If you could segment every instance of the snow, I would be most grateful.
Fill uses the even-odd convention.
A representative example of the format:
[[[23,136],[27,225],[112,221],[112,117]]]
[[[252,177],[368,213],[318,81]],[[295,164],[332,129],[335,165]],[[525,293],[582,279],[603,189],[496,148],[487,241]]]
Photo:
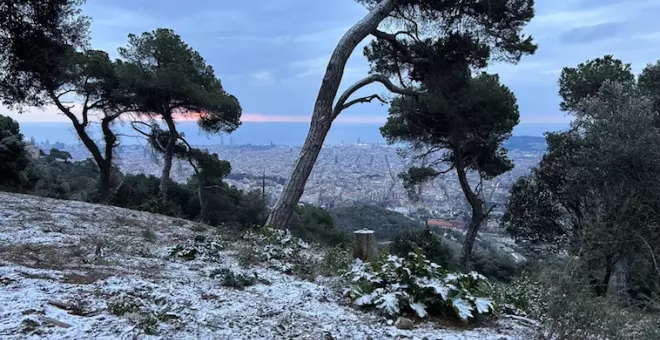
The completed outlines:
[[[353,233],[357,234],[373,234],[374,232],[373,230],[363,229],[359,230],[358,230]]]
[[[0,339],[237,339],[323,339],[330,335],[335,339],[482,339],[528,339],[533,329],[526,321],[503,317],[488,328],[445,328],[431,321],[419,323],[411,330],[399,330],[384,316],[361,311],[348,305],[340,293],[325,278],[310,282],[270,269],[260,267],[242,268],[234,256],[235,242],[212,259],[177,260],[167,257],[172,246],[186,242],[193,238],[200,225],[190,221],[113,207],[11,194],[0,193],[0,330]],[[211,271],[226,267],[237,273],[254,274],[271,284],[260,283],[240,290],[220,285],[222,280],[210,278]],[[121,301],[133,301],[142,308],[139,312],[117,315],[110,313],[109,306],[119,306]],[[147,317],[156,318],[156,335],[145,334]],[[49,300],[76,307],[85,313],[73,313],[52,305]],[[43,323],[41,315],[71,325],[66,328]],[[155,240],[148,241],[146,230],[155,235]]]

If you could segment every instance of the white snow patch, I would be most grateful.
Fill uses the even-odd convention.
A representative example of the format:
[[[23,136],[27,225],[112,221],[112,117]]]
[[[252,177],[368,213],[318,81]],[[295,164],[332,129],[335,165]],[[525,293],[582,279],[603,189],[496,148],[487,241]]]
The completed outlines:
[[[265,268],[242,269],[230,251],[222,251],[213,262],[171,260],[166,257],[171,246],[193,239],[195,223],[165,216],[76,202],[0,193],[0,335],[0,339],[194,339],[322,339],[328,335],[336,339],[390,339],[403,337],[413,339],[529,339],[533,330],[529,323],[513,319],[500,319],[493,328],[445,329],[432,322],[419,323],[411,330],[399,330],[382,316],[349,307],[339,293],[321,280],[309,282]],[[132,297],[148,306],[151,313],[163,319],[158,322],[158,335],[149,336],[132,321],[138,314],[113,315],[107,308],[121,297]],[[238,273],[255,274],[271,284],[259,284],[239,290],[222,286],[219,278],[211,279],[208,275],[217,268],[228,268]],[[71,313],[52,305],[48,301],[56,301],[79,308],[85,313]],[[69,324],[69,328],[43,324],[40,315]],[[143,234],[146,228],[157,236],[154,242],[145,241]],[[103,256],[96,254],[100,244]]]

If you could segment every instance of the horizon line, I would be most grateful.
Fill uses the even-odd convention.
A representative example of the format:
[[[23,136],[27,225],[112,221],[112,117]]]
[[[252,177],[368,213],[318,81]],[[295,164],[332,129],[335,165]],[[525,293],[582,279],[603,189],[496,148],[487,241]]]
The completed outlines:
[[[47,107],[43,108],[32,107],[27,109],[23,114],[0,106],[0,113],[13,119],[21,123],[71,123],[69,119],[62,114],[58,113],[56,109]],[[240,119],[241,123],[304,123],[309,124],[311,121],[311,115],[271,115],[259,113],[243,113]],[[387,120],[388,115],[351,114],[337,117],[333,124],[362,124],[367,125],[384,124]],[[572,118],[564,114],[544,114],[544,115],[521,117],[519,124],[567,124],[571,122]],[[199,113],[192,113],[185,115],[179,115],[175,116],[175,121],[180,122],[193,122],[197,120]],[[141,120],[134,115],[128,115],[120,118],[121,121],[134,120]],[[95,115],[91,115],[89,121],[94,122],[100,120]]]

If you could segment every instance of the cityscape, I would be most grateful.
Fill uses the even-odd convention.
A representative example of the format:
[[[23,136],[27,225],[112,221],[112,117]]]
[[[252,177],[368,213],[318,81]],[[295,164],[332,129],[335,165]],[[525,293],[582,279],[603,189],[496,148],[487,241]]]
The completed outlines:
[[[423,210],[429,217],[447,220],[469,220],[470,208],[461,190],[454,172],[449,172],[418,188],[417,197],[411,198],[398,175],[410,166],[410,162],[399,154],[399,148],[384,144],[353,143],[349,144],[324,146],[306,186],[301,202],[320,206],[328,209],[357,204],[369,204],[381,206],[408,216]],[[229,184],[245,191],[264,190],[268,205],[272,207],[281,193],[300,151],[300,147],[271,145],[207,145],[197,146],[210,152],[231,163],[232,173],[224,180]],[[543,137],[523,137],[515,136],[508,142],[509,156],[515,164],[514,169],[492,180],[484,181],[483,192],[488,204],[495,204],[485,227],[495,227],[504,210],[509,191],[516,179],[528,173],[539,161],[545,148]],[[121,145],[116,151],[116,163],[123,173],[134,174],[142,173],[159,176],[162,168],[160,158],[144,145]],[[89,156],[83,145],[44,142],[36,144],[43,150],[49,150],[54,147],[69,152],[75,160],[83,160]],[[184,183],[194,172],[185,161],[175,160],[171,179]],[[469,180],[474,187],[480,182],[477,175],[473,173]]]

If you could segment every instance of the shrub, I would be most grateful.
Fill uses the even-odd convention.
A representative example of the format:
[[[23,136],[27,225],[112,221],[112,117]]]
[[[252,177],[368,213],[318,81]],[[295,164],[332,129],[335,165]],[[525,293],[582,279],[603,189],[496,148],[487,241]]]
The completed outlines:
[[[502,282],[509,282],[520,274],[520,266],[516,263],[511,255],[497,250],[492,249],[485,251],[475,251],[471,257],[471,263],[472,269],[489,278],[490,279]]]
[[[259,278],[255,272],[251,275],[247,275],[239,273],[235,273],[231,270],[226,268],[221,268],[211,272],[210,277],[213,278],[219,277],[221,280],[221,284],[226,287],[232,287],[236,289],[242,290],[246,287],[254,285],[258,283],[269,284],[271,283],[264,279]]]
[[[203,235],[197,235],[194,239],[185,243],[178,244],[171,248],[169,256],[171,258],[178,258],[190,261],[198,259],[215,259],[222,250],[226,249],[227,245],[225,240],[218,238],[208,238]]]
[[[528,316],[535,318],[539,317],[541,313],[541,307],[543,295],[546,290],[538,281],[533,279],[530,273],[525,272],[507,283],[503,283],[499,282],[494,284],[494,297],[500,311],[509,314]]]
[[[321,274],[328,276],[337,275],[344,272],[349,269],[353,259],[351,252],[341,247],[334,247],[329,249],[328,249],[320,264]]]
[[[142,330],[145,334],[152,335],[157,335],[159,331],[159,322],[163,322],[178,319],[177,314],[171,312],[171,307],[169,303],[162,298],[152,299],[152,297],[143,294],[127,293],[122,293],[110,300],[107,304],[108,311],[113,315],[126,317],[135,324],[138,329]]]
[[[357,306],[364,307],[373,307],[390,316],[396,316],[408,312],[414,312],[418,317],[423,318],[428,314],[438,314],[453,315],[465,322],[479,315],[492,313],[495,309],[495,305],[492,299],[488,297],[486,291],[490,286],[486,278],[475,272],[464,274],[458,274],[444,270],[438,265],[427,260],[425,256],[419,252],[409,254],[405,259],[392,255],[374,263],[365,263],[356,259],[350,271],[343,275],[348,278],[350,285],[346,292]]]
[[[297,206],[292,217],[289,227],[293,235],[306,241],[329,246],[334,246],[349,244],[349,238],[346,233],[336,228],[333,218],[329,213],[322,208],[307,204],[301,206]]]
[[[6,116],[0,115],[0,187],[13,189],[19,187],[22,183],[25,175],[24,171],[29,163],[29,157],[23,140],[23,136],[20,132],[19,124],[11,118]]]
[[[392,240],[390,247],[391,253],[400,257],[406,257],[409,253],[414,252],[419,248],[428,260],[439,265],[448,270],[456,270],[458,266],[453,250],[443,241],[441,237],[432,233],[427,227],[426,229],[417,231],[408,231],[397,234]]]
[[[316,260],[309,255],[301,253],[303,250],[307,249],[311,246],[304,241],[292,235],[290,231],[267,227],[254,231],[250,231],[244,234],[243,239],[248,242],[248,246],[252,247],[255,250],[254,254],[256,258],[254,262],[262,263],[269,267],[283,272],[289,274],[299,274],[305,278],[309,278],[315,273],[311,273],[312,269],[316,266]]]
[[[509,313],[526,315],[534,319],[540,320],[542,325],[541,334],[543,339],[564,339],[568,340],[587,339],[657,339],[660,334],[660,321],[657,316],[643,314],[634,308],[624,309],[614,300],[608,297],[598,297],[594,295],[594,288],[578,276],[571,276],[565,271],[544,270],[537,278],[526,273],[506,284],[502,283],[498,284],[494,294],[500,310]]]
[[[544,326],[544,331],[548,337],[568,340],[587,339],[622,339],[627,337],[623,331],[627,326],[627,320],[615,302],[607,298],[594,296],[592,288],[580,281],[561,275],[557,275],[552,279],[552,283],[547,285],[547,294],[544,298],[545,303],[542,307],[541,319]]]

